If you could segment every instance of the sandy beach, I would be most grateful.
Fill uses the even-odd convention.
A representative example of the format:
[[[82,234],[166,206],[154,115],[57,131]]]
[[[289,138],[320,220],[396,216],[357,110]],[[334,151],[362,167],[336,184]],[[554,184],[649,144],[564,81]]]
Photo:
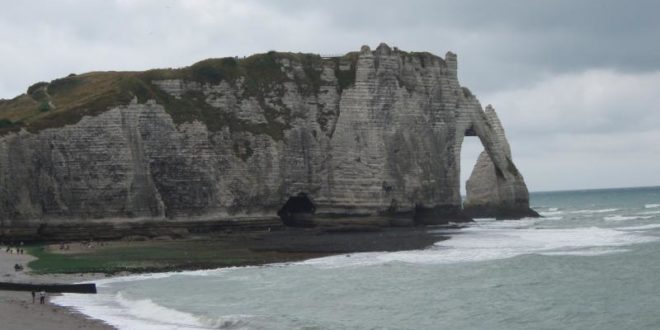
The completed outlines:
[[[30,329],[34,330],[47,329],[114,329],[114,328],[98,320],[89,319],[84,315],[70,309],[64,308],[49,302],[43,305],[39,304],[39,297],[33,305],[30,292],[16,291],[0,291],[0,318],[3,329]],[[0,275],[3,282],[40,283],[70,283],[97,277],[93,275],[50,275],[44,276],[30,274],[26,264],[35,258],[26,254],[21,255],[7,253],[5,246],[0,252]],[[23,271],[15,271],[13,266],[18,263],[25,267]]]

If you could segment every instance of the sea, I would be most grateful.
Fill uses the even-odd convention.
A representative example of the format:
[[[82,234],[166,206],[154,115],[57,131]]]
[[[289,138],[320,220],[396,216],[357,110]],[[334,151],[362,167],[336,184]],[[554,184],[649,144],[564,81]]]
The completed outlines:
[[[531,204],[543,217],[518,220],[479,219],[461,228],[428,227],[428,231],[439,236],[439,241],[427,249],[410,251],[359,253],[326,257],[291,263],[194,271],[136,275],[98,280],[98,295],[65,294],[53,299],[56,304],[71,307],[93,318],[100,319],[120,329],[477,329],[660,329],[660,187],[636,188],[531,193]]]

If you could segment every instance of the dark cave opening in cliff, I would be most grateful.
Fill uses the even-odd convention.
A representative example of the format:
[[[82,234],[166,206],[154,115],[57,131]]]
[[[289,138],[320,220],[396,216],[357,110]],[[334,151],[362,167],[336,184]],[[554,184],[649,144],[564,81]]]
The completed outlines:
[[[465,200],[466,192],[466,183],[470,176],[481,152],[485,150],[479,138],[475,136],[468,135],[466,134],[461,147],[460,170],[460,187],[461,195]]]
[[[314,214],[316,211],[316,206],[309,196],[305,193],[302,192],[297,195],[290,197],[278,212],[278,215],[285,225],[297,227],[312,227],[316,224],[313,221]]]

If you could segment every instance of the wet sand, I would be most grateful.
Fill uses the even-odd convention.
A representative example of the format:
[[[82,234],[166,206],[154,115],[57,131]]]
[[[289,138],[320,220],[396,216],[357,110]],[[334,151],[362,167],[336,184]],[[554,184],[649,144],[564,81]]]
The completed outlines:
[[[46,304],[40,305],[38,294],[33,305],[30,292],[18,291],[0,291],[0,317],[2,329],[28,329],[32,330],[73,329],[115,329],[99,320],[90,319],[83,315],[73,310],[50,303],[48,297]],[[69,283],[102,277],[103,275],[94,274],[84,275],[32,275],[28,273],[27,263],[35,258],[26,254],[22,255],[7,253],[4,246],[0,252],[0,280],[4,282],[43,283]],[[18,263],[25,267],[23,271],[16,272],[13,266]]]
[[[332,254],[367,252],[398,251],[424,249],[437,242],[448,239],[447,234],[440,231],[431,234],[428,227],[382,228],[375,228],[368,230],[361,230],[357,231],[353,228],[341,227],[333,228],[299,229],[292,228],[264,235],[257,240],[250,242],[250,248],[255,251],[271,251],[291,253],[305,253]]]

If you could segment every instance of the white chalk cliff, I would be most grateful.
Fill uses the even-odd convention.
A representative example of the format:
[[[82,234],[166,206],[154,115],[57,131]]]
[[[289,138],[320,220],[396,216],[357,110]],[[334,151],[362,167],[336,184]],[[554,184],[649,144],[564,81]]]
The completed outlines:
[[[109,103],[93,102],[79,91],[87,84],[96,83],[106,76],[83,75],[73,76],[39,86],[52,108],[36,120],[0,132],[0,214],[4,228],[101,222],[121,223],[159,221],[174,222],[224,220],[254,221],[275,216],[290,197],[303,193],[315,204],[316,216],[343,216],[408,217],[420,223],[438,223],[468,219],[462,208],[459,174],[461,145],[466,134],[478,136],[485,149],[468,184],[466,214],[501,216],[524,216],[532,214],[524,181],[514,164],[501,124],[491,107],[484,111],[476,97],[458,83],[456,55],[449,53],[443,58],[427,53],[409,53],[381,44],[374,52],[365,45],[360,51],[329,59],[307,54],[271,53],[240,59],[208,60],[184,69],[147,71],[143,73],[117,73],[123,98]],[[0,119],[10,110],[18,101],[0,101]],[[35,91],[18,99],[35,99]]]

